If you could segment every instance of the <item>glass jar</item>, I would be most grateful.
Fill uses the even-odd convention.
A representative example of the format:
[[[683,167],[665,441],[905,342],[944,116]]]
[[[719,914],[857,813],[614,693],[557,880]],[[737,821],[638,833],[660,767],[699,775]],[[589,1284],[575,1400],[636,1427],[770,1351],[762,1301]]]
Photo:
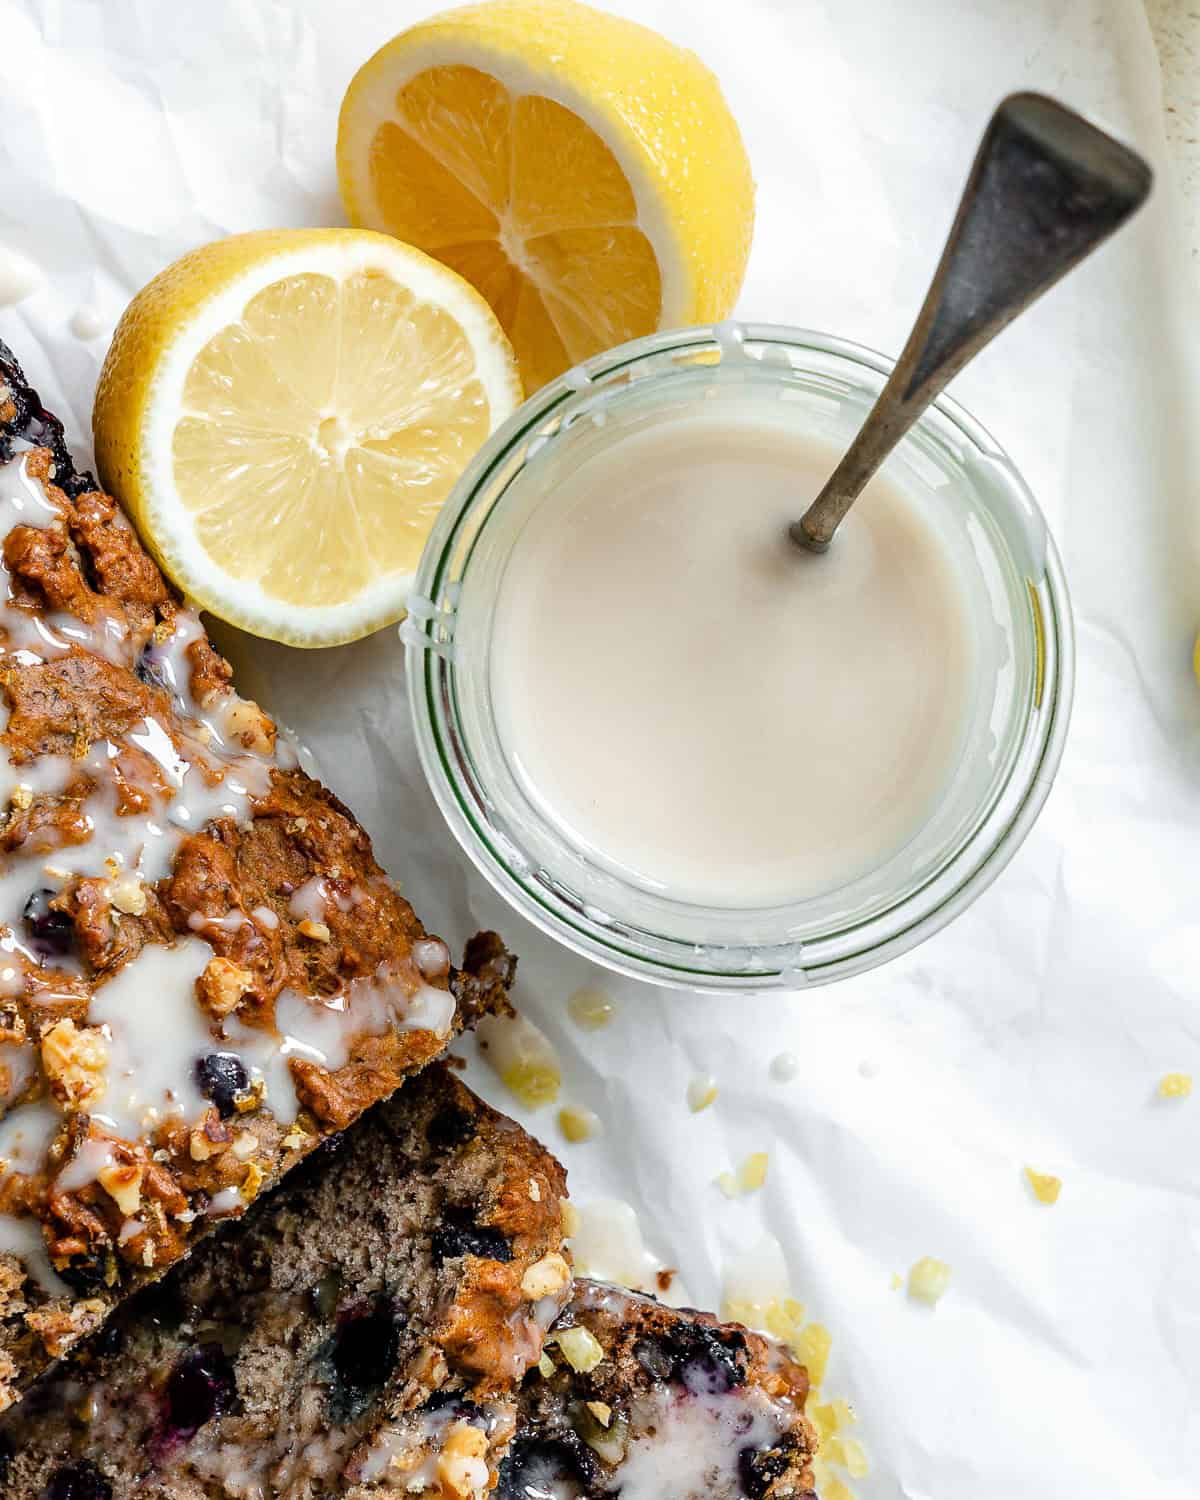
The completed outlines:
[[[1062,753],[1072,696],[1073,644],[1070,610],[1060,561],[1035,500],[1009,459],[985,430],[952,400],[938,399],[904,439],[885,468],[932,520],[964,580],[976,639],[977,671],[960,758],[935,808],[908,844],[847,885],[791,904],[761,909],[704,907],[636,885],[576,846],[528,796],[507,761],[492,708],[488,665],[490,632],[504,569],[520,529],[537,506],[553,503],[553,472],[633,426],[723,396],[735,382],[739,397],[789,403],[796,421],[815,437],[846,448],[890,372],[890,362],[872,351],[823,334],[777,326],[726,324],[651,335],[593,358],[539,390],[489,441],[467,469],[438,519],[422,559],[405,626],[408,691],[423,768],[452,832],[475,864],[515,909],[565,945],[619,972],[661,983],[708,991],[822,983],[862,972],[914,946],[944,926],[987,887],[1019,847],[1045,800]]]

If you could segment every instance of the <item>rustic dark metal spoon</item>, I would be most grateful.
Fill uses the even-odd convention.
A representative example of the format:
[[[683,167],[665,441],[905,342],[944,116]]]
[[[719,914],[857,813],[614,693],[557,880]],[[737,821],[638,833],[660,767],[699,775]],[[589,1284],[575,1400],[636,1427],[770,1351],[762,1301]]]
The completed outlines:
[[[827,549],[836,529],[866,484],[915,420],[944,387],[1002,329],[1129,218],[1145,200],[1151,188],[1152,171],[1142,157],[1060,103],[1036,93],[1016,93],[1000,103],[983,136],[943,253],[917,320],[892,373],[851,446],[812,505],[788,530],[794,542],[819,553]]]

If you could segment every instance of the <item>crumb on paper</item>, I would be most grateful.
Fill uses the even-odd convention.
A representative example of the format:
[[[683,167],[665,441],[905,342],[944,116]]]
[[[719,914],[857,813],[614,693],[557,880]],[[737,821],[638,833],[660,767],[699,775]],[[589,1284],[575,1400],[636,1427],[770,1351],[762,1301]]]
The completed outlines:
[[[1049,1206],[1057,1202],[1061,1191],[1062,1183],[1061,1179],[1055,1175],[1039,1172],[1027,1165],[1024,1169],[1024,1174],[1036,1198],[1041,1204]]]
[[[483,1059],[521,1103],[530,1108],[538,1108],[554,1102],[558,1096],[562,1079],[561,1063],[552,1042],[538,1027],[521,1015],[514,1014],[509,1016],[489,1016],[482,1019],[476,1028]]]
[[[926,1256],[916,1261],[910,1269],[908,1276],[908,1297],[934,1307],[948,1289],[953,1269],[946,1263],[933,1257]]]
[[[1158,1096],[1163,1099],[1181,1099],[1189,1097],[1192,1091],[1192,1075],[1184,1073],[1168,1073],[1162,1077],[1157,1087]]]
[[[678,1273],[675,1268],[662,1267],[655,1274],[655,1281],[658,1292],[665,1295],[669,1292]]]
[[[716,1185],[727,1198],[732,1199],[737,1198],[740,1194],[740,1188],[736,1177],[733,1172],[727,1170],[720,1173],[714,1180]]]
[[[570,996],[567,1007],[572,1020],[583,1030],[594,1031],[609,1026],[615,1017],[616,1008],[612,1000],[605,992],[594,987],[581,987]]]
[[[718,1097],[718,1086],[715,1079],[710,1075],[698,1075],[690,1080],[687,1091],[687,1102],[692,1113],[698,1113],[708,1108]]]
[[[571,1106],[567,1106],[559,1110],[558,1124],[566,1140],[573,1144],[579,1144],[592,1139],[601,1132],[601,1125],[598,1117],[590,1110]]]
[[[757,1152],[749,1155],[739,1167],[737,1179],[741,1193],[749,1193],[761,1189],[766,1181],[769,1162],[768,1152]]]
[[[1192,655],[1192,663],[1193,673],[1198,683],[1200,683],[1200,630],[1198,630],[1194,639]]]
[[[823,1384],[832,1344],[832,1336],[828,1328],[819,1323],[808,1323],[801,1330],[792,1347],[798,1359],[808,1372],[811,1385],[818,1388]]]
[[[903,1278],[899,1273],[893,1272],[890,1281],[890,1290],[896,1291],[902,1288],[904,1284]]]
[[[829,1328],[818,1322],[805,1322],[805,1306],[793,1296],[773,1296],[768,1300],[750,1300],[728,1295],[722,1300],[721,1319],[770,1334],[788,1348],[795,1360],[807,1370],[809,1385],[807,1414],[815,1427],[820,1447],[813,1464],[816,1492],[825,1500],[832,1496],[855,1500],[841,1475],[853,1480],[866,1477],[870,1467],[864,1446],[847,1432],[859,1419],[848,1401],[842,1398],[823,1399],[821,1389],[825,1381],[833,1340]]]
[[[97,1180],[106,1193],[113,1199],[124,1216],[131,1217],[137,1213],[141,1202],[141,1190],[145,1169],[140,1163],[114,1163],[102,1168],[97,1174]]]
[[[837,1476],[829,1474],[828,1467],[818,1457],[813,1464],[814,1476],[817,1480],[822,1500],[855,1500],[854,1494]]]

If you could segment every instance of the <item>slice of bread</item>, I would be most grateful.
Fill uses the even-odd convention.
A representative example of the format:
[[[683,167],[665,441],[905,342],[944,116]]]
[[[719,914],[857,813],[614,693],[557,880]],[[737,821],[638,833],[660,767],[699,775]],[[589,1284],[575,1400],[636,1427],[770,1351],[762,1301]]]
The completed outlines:
[[[306,1500],[348,1493],[427,1492],[462,1497],[482,1494],[516,1425],[515,1392],[541,1352],[544,1333],[571,1293],[562,1235],[563,1169],[540,1145],[436,1064],[301,1167],[232,1229],[211,1237],[167,1279],[130,1300],[101,1331],[0,1420],[0,1496],[5,1500],[260,1500]]]
[[[817,1436],[804,1414],[808,1376],[779,1343],[698,1311],[665,1307],[653,1299],[604,1284],[582,1280],[546,1344],[552,1373],[530,1372],[522,1389],[516,1434],[502,1467],[494,1500],[590,1500],[619,1495],[621,1500],[815,1500],[811,1464]]]

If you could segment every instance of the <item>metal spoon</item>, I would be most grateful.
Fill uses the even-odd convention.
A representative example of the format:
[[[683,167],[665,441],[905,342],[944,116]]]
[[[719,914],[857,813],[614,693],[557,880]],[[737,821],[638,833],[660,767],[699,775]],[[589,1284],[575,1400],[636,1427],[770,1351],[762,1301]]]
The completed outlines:
[[[985,131],[937,269],[916,322],[891,375],[849,449],[812,505],[788,530],[794,542],[816,552],[824,552],[850,506],[911,425],[954,376],[1011,321],[1118,228],[1146,200],[1153,176],[1143,157],[1049,97],[1027,92],[1010,95],[999,105]]]

